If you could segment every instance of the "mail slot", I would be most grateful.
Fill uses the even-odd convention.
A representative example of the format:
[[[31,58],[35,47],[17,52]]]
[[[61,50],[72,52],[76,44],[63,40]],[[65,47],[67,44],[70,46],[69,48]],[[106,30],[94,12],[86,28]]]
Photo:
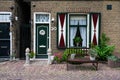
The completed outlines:
[[[7,46],[1,46],[1,48],[7,48]]]
[[[47,46],[43,45],[38,46],[41,48],[45,48]]]
[[[0,34],[2,32],[0,29]]]

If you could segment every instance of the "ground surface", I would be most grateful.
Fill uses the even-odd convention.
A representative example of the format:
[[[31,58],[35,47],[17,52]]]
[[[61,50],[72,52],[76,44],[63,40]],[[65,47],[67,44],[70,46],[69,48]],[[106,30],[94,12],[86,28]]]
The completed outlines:
[[[73,65],[69,65],[69,71],[66,70],[66,65],[65,63],[61,64],[57,64],[47,65],[47,61],[42,61],[38,60],[36,61],[32,61],[32,63],[28,66],[24,66],[25,61],[23,60],[18,60],[20,61],[16,61],[10,62],[11,61],[0,62],[0,80],[120,80],[120,68],[111,68],[106,65],[108,64],[104,64],[100,63],[99,66],[98,71],[95,71],[93,67],[92,68],[91,64],[84,64],[76,66]]]

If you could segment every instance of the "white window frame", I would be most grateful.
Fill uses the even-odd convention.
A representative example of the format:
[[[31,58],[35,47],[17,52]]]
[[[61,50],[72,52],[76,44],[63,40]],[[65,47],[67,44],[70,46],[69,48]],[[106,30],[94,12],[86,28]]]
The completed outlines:
[[[85,40],[87,40],[86,44],[87,42],[86,48],[89,48],[89,44],[90,38],[89,40],[90,32],[89,34],[90,23],[89,25],[90,21],[89,22],[90,18],[89,20],[89,14],[85,13],[68,13],[68,18],[67,24],[68,24],[67,26],[68,30],[67,28],[68,32],[67,33],[68,37],[67,35],[68,41],[67,39],[68,45],[68,47],[72,47],[70,45],[70,39],[69,41],[70,36],[69,32],[70,33],[69,29],[70,31],[69,25],[70,25],[69,22],[70,24],[69,20],[70,22],[70,17],[69,17],[71,14],[75,14],[82,15],[83,14],[87,16],[87,39]]]

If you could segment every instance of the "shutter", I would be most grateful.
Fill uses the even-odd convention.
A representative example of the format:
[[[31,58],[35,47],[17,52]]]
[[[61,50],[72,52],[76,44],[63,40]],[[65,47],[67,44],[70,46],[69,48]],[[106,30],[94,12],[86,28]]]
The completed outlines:
[[[57,42],[58,48],[66,48],[66,15],[67,17],[66,13],[58,13],[57,16],[57,39],[58,37]]]
[[[91,13],[90,16],[90,24],[91,38],[91,43],[95,44],[93,45],[98,45],[99,44],[100,34],[100,16],[101,18],[100,13]]]

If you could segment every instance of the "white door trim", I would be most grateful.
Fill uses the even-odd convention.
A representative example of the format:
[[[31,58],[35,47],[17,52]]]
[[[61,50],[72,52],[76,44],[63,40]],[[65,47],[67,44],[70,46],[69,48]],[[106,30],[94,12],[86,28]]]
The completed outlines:
[[[10,27],[8,28],[12,27],[12,21],[10,19],[11,15],[12,17],[12,12],[0,12],[0,17],[1,17],[0,19],[0,23],[10,23]],[[13,47],[12,38],[13,40],[12,32],[9,32],[10,38],[10,55],[12,55],[12,51]],[[2,17],[2,15],[3,15],[3,16]],[[6,15],[8,16],[5,16]]]
[[[50,49],[51,47],[51,14],[47,12],[34,12],[33,15],[34,15],[33,18],[33,51],[36,52],[36,24],[49,24],[49,35],[48,33],[49,37],[48,36],[49,39],[49,45],[48,45]],[[47,22],[37,22],[36,19],[36,14],[48,14],[49,16],[49,21]]]

